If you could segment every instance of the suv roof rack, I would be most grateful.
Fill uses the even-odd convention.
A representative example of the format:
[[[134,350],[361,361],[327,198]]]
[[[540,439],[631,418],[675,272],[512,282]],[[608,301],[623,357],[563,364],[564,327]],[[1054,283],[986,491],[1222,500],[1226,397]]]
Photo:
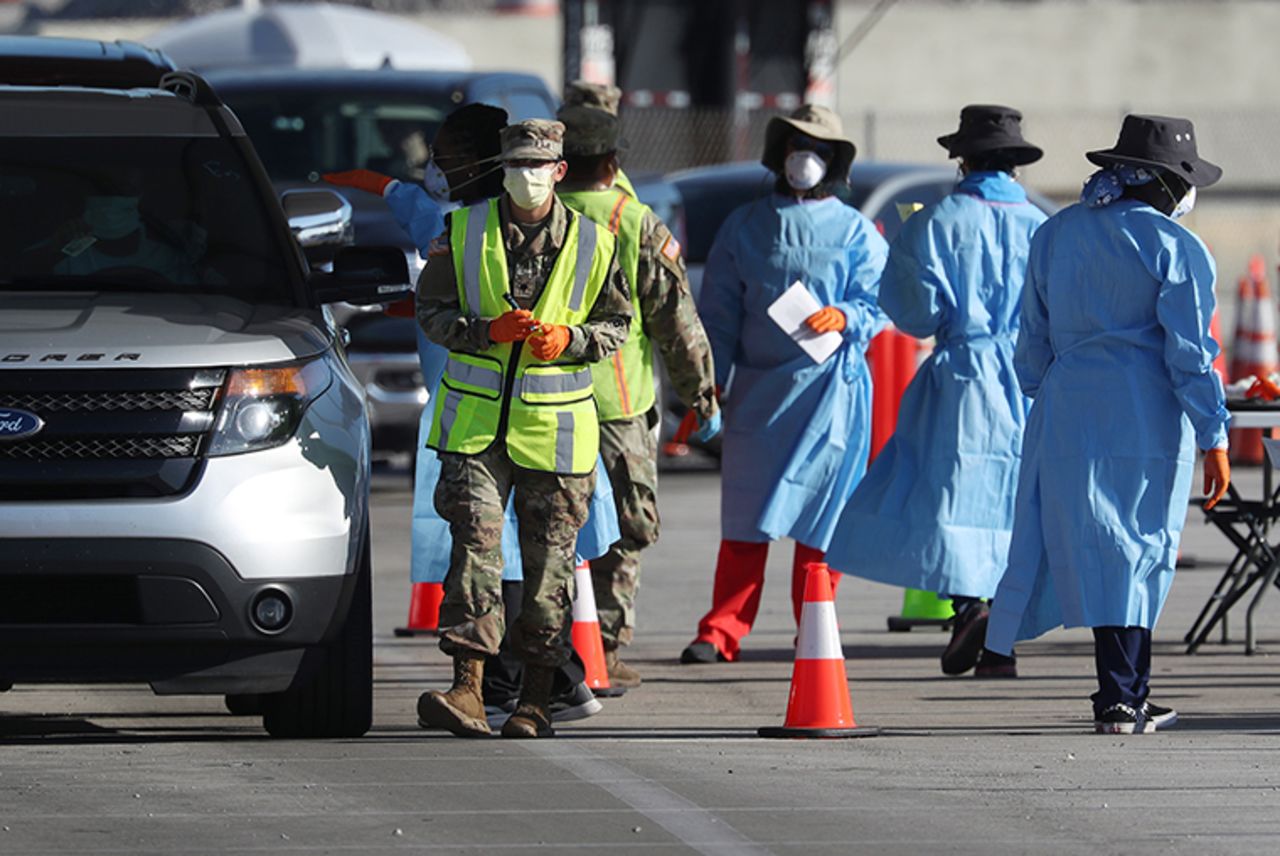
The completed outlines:
[[[155,87],[164,73],[175,69],[174,63],[162,51],[132,42],[34,36],[0,36],[0,84],[32,86],[82,86],[96,88],[120,88]]]
[[[212,87],[203,77],[189,70],[168,72],[159,80],[159,88],[187,100],[196,105],[204,107],[223,107],[223,103]]]

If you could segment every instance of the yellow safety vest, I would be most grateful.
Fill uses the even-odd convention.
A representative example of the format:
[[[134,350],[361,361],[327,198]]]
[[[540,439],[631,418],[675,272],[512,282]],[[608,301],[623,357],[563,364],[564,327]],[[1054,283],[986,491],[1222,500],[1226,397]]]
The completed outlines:
[[[633,309],[630,330],[626,342],[611,358],[592,365],[596,397],[602,421],[606,422],[633,417],[648,412],[656,402],[653,344],[645,333],[638,287],[638,265],[644,217],[649,208],[618,188],[600,191],[575,191],[558,194],[566,205],[608,229],[617,236],[619,263],[630,287]]]
[[[595,470],[599,447],[599,427],[590,367],[579,361],[541,362],[524,343],[497,343],[477,353],[450,351],[435,405],[433,425],[426,444],[439,451],[476,456],[503,438],[511,462],[524,468],[567,475],[585,475]],[[570,212],[567,234],[544,289],[532,311],[542,323],[576,326],[585,322],[603,288],[616,245],[612,235],[589,220]],[[454,212],[451,221],[451,243],[462,311],[491,320],[510,309],[503,297],[510,287],[497,199]]]

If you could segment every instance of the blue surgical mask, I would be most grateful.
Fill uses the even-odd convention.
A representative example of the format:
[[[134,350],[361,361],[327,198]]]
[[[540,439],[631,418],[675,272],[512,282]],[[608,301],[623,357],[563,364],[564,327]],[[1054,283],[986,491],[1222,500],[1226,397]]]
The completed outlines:
[[[429,195],[435,200],[440,203],[446,202],[450,195],[450,187],[446,176],[435,161],[431,160],[424,167],[423,185]]]
[[[94,236],[104,240],[116,240],[130,235],[141,227],[141,219],[139,209],[139,198],[130,196],[91,196],[86,198],[83,218]]]

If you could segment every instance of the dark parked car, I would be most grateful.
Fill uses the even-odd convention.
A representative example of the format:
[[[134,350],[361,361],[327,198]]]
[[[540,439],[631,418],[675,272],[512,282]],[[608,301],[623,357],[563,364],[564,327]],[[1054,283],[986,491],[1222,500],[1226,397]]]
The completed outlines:
[[[207,77],[224,101],[234,110],[256,148],[277,190],[324,186],[321,174],[362,167],[413,183],[421,182],[430,144],[442,120],[459,105],[482,102],[506,109],[511,121],[552,117],[558,104],[543,80],[534,75],[503,72],[427,72],[423,71],[270,69],[250,72],[233,71],[211,72]],[[375,450],[380,454],[410,452],[415,448],[419,415],[427,396],[416,368],[415,322],[409,318],[372,319],[338,311],[339,320],[348,325],[351,338],[348,351],[351,364],[367,387]],[[383,201],[367,193],[342,190],[354,209],[355,243],[402,247],[415,280],[422,266],[418,253]]]

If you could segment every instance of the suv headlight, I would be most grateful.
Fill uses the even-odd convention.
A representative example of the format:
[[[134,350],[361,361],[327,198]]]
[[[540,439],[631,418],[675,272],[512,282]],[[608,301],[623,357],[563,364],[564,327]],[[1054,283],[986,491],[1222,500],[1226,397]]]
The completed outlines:
[[[275,366],[231,369],[228,375],[221,412],[209,447],[209,456],[221,456],[265,449],[280,445],[293,436],[309,404],[325,391],[331,382],[330,371],[322,358],[306,362]]]

